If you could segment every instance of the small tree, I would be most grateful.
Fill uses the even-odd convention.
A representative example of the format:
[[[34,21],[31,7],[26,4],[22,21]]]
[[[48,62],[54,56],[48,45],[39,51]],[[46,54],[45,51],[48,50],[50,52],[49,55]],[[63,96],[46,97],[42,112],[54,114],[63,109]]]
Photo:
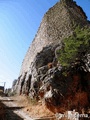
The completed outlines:
[[[62,49],[58,50],[57,53],[59,54],[58,59],[60,61],[61,65],[66,67],[70,66],[71,63],[75,61],[75,59],[81,57],[82,54],[83,56],[83,52],[84,53],[89,49],[90,45],[90,29],[85,28],[81,29],[80,27],[77,27],[74,32],[72,36],[69,37],[64,39],[63,41],[63,45]]]

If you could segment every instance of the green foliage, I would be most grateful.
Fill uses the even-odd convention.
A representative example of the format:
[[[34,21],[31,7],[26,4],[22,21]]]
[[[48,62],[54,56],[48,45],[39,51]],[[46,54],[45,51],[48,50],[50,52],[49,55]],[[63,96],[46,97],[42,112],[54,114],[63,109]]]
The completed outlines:
[[[70,66],[71,62],[75,62],[73,61],[78,57],[80,57],[77,55],[80,55],[88,50],[88,49],[90,45],[90,29],[85,28],[81,29],[80,27],[77,27],[74,32],[72,36],[69,37],[64,39],[63,44],[63,45],[62,49],[58,50],[57,53],[58,54],[59,54],[58,58],[60,62],[62,65],[63,66],[67,67]]]

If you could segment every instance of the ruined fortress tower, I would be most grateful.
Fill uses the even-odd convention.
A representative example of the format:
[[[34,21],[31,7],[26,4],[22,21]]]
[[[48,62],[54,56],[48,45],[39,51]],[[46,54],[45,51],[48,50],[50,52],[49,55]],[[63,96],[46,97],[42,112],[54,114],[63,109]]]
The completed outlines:
[[[72,1],[74,0],[60,0],[62,1],[55,4],[57,5],[55,5],[47,11],[43,18],[37,33],[30,47],[29,48],[23,61],[20,73],[21,76],[24,72],[27,72],[36,55],[41,52],[44,47],[51,45],[60,44],[63,39],[63,38],[68,37],[71,33],[72,35],[73,28],[74,30],[75,25],[80,24],[85,25],[87,22],[87,18],[85,14],[82,9],[78,6],[77,6],[75,2]]]
[[[90,26],[89,22],[87,21],[87,17],[86,15],[80,6],[79,6],[72,0],[60,0],[60,2],[58,2],[51,8],[46,12],[43,18],[39,28],[32,43],[29,48],[23,61],[21,68],[20,75],[16,84],[15,90],[16,88],[18,92],[23,91],[23,93],[27,90],[29,93],[30,91],[30,90],[33,86],[34,82],[39,80],[40,82],[39,76],[40,78],[39,71],[40,73],[40,68],[47,65],[48,63],[52,62],[55,57],[55,48],[56,50],[58,46],[60,46],[63,39],[70,36],[73,32],[74,30],[78,25],[83,27],[84,26]],[[44,71],[43,69],[42,71]]]

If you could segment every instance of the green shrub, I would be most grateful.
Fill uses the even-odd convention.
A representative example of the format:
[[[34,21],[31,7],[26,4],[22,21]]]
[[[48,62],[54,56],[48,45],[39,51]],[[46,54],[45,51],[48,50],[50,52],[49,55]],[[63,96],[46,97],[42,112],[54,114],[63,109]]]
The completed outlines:
[[[57,49],[57,54],[59,54],[58,59],[60,61],[61,65],[66,67],[70,66],[71,63],[75,61],[76,58],[81,57],[81,55],[83,55],[82,53],[86,52],[89,48],[90,46],[90,29],[85,28],[81,29],[80,27],[77,27],[74,32],[72,36],[69,37],[64,39],[62,45],[63,43],[63,45],[62,49],[58,50]]]

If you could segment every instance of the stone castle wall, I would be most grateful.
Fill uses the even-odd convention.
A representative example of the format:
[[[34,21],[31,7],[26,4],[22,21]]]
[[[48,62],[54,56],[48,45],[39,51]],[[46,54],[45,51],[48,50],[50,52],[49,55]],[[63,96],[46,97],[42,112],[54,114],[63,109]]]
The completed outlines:
[[[37,53],[41,52],[43,48],[49,45],[51,45],[60,44],[63,38],[67,37],[68,36],[71,34],[72,34],[73,28],[73,24],[75,24],[73,20],[73,18],[74,20],[75,18],[77,23],[77,19],[82,22],[82,23],[86,22],[86,21],[85,17],[81,17],[84,15],[82,13],[75,4],[74,2],[73,4],[73,8],[71,5],[67,7],[66,3],[64,2],[58,2],[55,6],[49,9],[49,10],[44,16],[41,23],[37,33],[30,47],[27,52],[25,57],[23,61],[20,73],[20,75],[28,71],[30,66],[34,59],[37,54]]]

